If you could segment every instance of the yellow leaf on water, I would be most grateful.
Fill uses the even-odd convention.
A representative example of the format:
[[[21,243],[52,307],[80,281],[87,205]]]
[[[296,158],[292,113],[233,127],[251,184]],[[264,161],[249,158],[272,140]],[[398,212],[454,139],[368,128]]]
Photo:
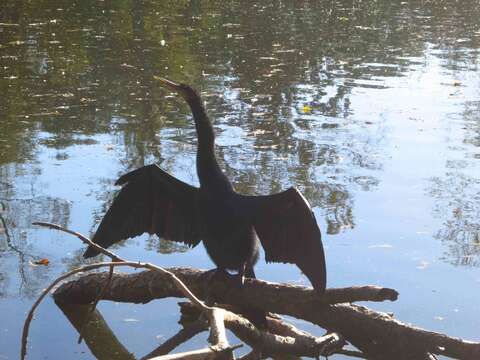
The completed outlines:
[[[303,108],[303,113],[309,113],[313,110],[312,107],[311,107],[308,105],[304,105]]]

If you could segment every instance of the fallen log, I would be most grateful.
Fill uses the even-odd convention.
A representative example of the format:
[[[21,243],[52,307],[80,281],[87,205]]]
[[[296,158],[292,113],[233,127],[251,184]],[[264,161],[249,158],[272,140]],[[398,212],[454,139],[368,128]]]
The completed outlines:
[[[398,321],[388,314],[371,310],[365,307],[344,302],[396,300],[398,294],[395,290],[369,286],[338,289],[328,289],[323,297],[319,297],[312,289],[290,285],[269,283],[264,281],[248,279],[243,288],[235,287],[232,279],[226,276],[217,276],[213,278],[203,271],[186,268],[167,269],[174,274],[197,296],[202,299],[207,293],[218,302],[235,306],[252,306],[270,312],[287,315],[306,320],[318,325],[329,331],[339,333],[360,350],[370,359],[431,359],[431,353],[459,359],[480,359],[480,343],[471,342],[418,328]],[[120,302],[145,303],[159,298],[184,296],[167,275],[157,272],[144,271],[139,273],[127,274],[115,273],[108,288],[102,293],[102,300],[110,300]],[[55,291],[54,298],[59,303],[67,303],[84,304],[94,302],[100,291],[108,280],[108,273],[96,273],[83,276],[73,281],[64,284]]]
[[[187,331],[181,331],[145,357],[149,359],[162,360],[180,359],[185,360],[225,360],[234,358],[234,350],[243,345],[230,346],[227,338],[225,329],[226,325],[248,344],[252,347],[252,351],[241,359],[261,359],[266,350],[266,354],[284,354],[285,350],[299,355],[311,355],[317,358],[341,350],[346,343],[340,335],[333,333],[320,337],[304,336],[299,331],[295,332],[293,327],[283,326],[284,330],[292,332],[297,336],[283,336],[270,333],[264,329],[259,329],[247,319],[224,308],[216,306],[209,306],[192,293],[188,287],[174,274],[163,268],[150,263],[130,262],[99,246],[80,233],[64,228],[57,224],[43,223],[35,224],[63,231],[74,235],[82,241],[112,259],[114,262],[98,263],[83,266],[60,276],[44,289],[32,306],[24,323],[22,335],[21,360],[26,357],[29,330],[35,311],[48,293],[64,280],[75,275],[103,267],[109,267],[108,275],[88,309],[82,324],[77,323],[78,318],[68,316],[68,303],[57,303],[80,333],[79,342],[83,339],[83,330],[89,326],[91,316],[99,315],[96,309],[99,300],[101,300],[111,287],[115,267],[132,267],[136,269],[142,268],[166,275],[170,281],[183,297],[188,298],[195,309],[200,311],[201,315],[195,322],[208,319],[210,334],[208,341],[213,345],[209,347],[191,352],[178,353],[174,355],[165,354],[202,329],[197,327]],[[111,344],[117,344],[115,336],[108,328],[105,322],[99,321],[101,327],[94,332],[106,334]],[[85,313],[85,306],[76,304],[80,313]],[[278,324],[278,328],[282,328],[282,324]],[[94,348],[91,352],[98,353]],[[90,347],[89,340],[85,339]],[[121,349],[120,354],[125,352]],[[115,353],[114,358],[118,359]]]
[[[398,293],[393,289],[376,286],[361,286],[327,289],[324,295],[320,297],[310,288],[293,285],[273,283],[255,279],[246,279],[243,289],[235,285],[235,280],[230,277],[222,275],[211,277],[208,272],[191,268],[169,268],[168,270],[176,275],[194,293],[201,298],[205,297],[207,291],[216,297],[233,297],[242,296],[233,305],[243,302],[249,305],[258,300],[263,303],[265,296],[277,299],[280,304],[295,298],[295,306],[317,307],[331,304],[364,301],[370,301],[379,302],[387,300],[394,301],[398,299]],[[170,297],[183,297],[182,293],[169,279],[168,275],[157,272],[144,271],[131,274],[115,273],[108,288],[102,296],[101,300],[109,300],[118,302],[141,303],[147,303],[155,299]],[[57,302],[88,304],[95,300],[108,278],[108,273],[94,273],[82,276],[76,280],[64,284],[55,291],[54,297]]]
[[[135,360],[134,355],[128,351],[118,339],[108,325],[98,310],[91,312],[91,305],[77,305],[65,304],[59,308],[79,333],[85,334],[84,339],[88,347],[96,359],[101,360],[112,359],[113,355],[116,360]],[[85,323],[85,319],[88,316],[91,320]]]
[[[181,280],[174,274],[165,269],[149,264],[125,262],[92,264],[72,271],[72,275],[91,268],[119,266],[131,266],[135,268],[147,268],[153,271],[167,274],[183,295],[191,301],[189,304],[197,311],[197,316],[204,315],[208,320],[210,331],[209,342],[213,345],[203,349],[170,355],[165,354],[203,329],[203,327],[195,327],[194,331],[182,331],[152,352],[143,358],[153,360],[214,360],[218,359],[229,360],[234,358],[233,351],[243,345],[230,346],[227,339],[225,328],[227,327],[235,333],[238,337],[251,346],[255,354],[275,355],[288,353],[293,355],[318,357],[343,348],[345,341],[337,334],[333,333],[321,337],[293,336],[281,336],[257,328],[248,320],[224,308],[207,306],[191,292]],[[96,310],[90,312],[91,305],[82,305],[77,302],[72,303],[56,302],[79,332],[90,324],[88,312],[94,316],[100,315]],[[94,332],[97,335],[102,333],[107,335],[108,341],[115,345],[119,345],[115,337],[104,321],[100,321]],[[108,356],[109,348],[106,353],[96,351],[96,344],[91,345],[92,334],[88,333],[85,339],[94,354]],[[51,287],[66,276],[70,276],[70,272],[55,280],[42,294],[37,301],[39,303]],[[107,287],[103,286],[93,302],[94,307],[101,296],[106,293]],[[28,335],[29,322],[27,318],[23,339],[25,346]],[[113,272],[109,270],[107,281],[109,287],[113,278]],[[123,349],[120,354],[115,354],[113,359],[123,359],[123,353]],[[78,308],[77,316],[70,316],[70,312],[76,313],[72,308]],[[79,325],[79,316],[81,316],[83,324]],[[25,347],[22,346],[22,354],[25,355]],[[31,310],[32,317],[36,305]]]

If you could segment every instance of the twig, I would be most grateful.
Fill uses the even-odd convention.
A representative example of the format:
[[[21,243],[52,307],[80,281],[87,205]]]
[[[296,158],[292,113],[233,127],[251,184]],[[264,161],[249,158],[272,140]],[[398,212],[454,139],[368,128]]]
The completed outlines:
[[[77,273],[82,272],[88,271],[99,268],[107,266],[131,266],[137,268],[144,268],[147,266],[141,266],[141,264],[134,262],[110,262],[106,263],[102,263],[92,264],[81,267],[62,275],[53,281],[47,288],[43,290],[41,294],[32,306],[25,320],[22,334],[21,351],[21,360],[25,359],[27,349],[27,345],[29,329],[35,311],[46,295],[59,283],[65,279]]]
[[[2,213],[6,208],[2,201],[1,203],[0,201],[1,206],[0,213],[0,221],[5,233],[6,240],[8,247],[20,255],[22,263],[23,261],[24,263],[24,257],[27,256],[33,258],[35,257],[31,255],[26,253],[19,249],[15,246],[12,240],[12,237],[8,228],[7,222],[6,221],[2,214]]]
[[[409,351],[403,344],[415,344],[417,348],[423,349],[423,359],[427,352],[454,358],[471,359],[480,359],[480,343],[468,341],[421,329],[394,319],[390,315],[352,304],[323,305],[322,299],[315,298],[307,288],[288,286],[284,284],[276,284],[258,280],[247,279],[243,288],[234,287],[232,280],[226,277],[215,281],[210,288],[218,302],[235,306],[254,306],[263,310],[291,316],[308,321],[341,334],[367,357],[372,358],[372,352],[390,355],[392,359]],[[137,272],[133,274],[114,274],[111,289],[105,294],[104,299],[119,302],[145,303],[156,299],[172,297],[183,297],[180,291],[174,287],[166,276],[156,272]],[[56,291],[54,296],[58,301],[89,303],[96,295],[98,286],[106,281],[107,274],[95,273],[65,284]],[[204,298],[204,271],[188,268],[170,268],[193,292]]]
[[[243,346],[241,345],[236,345],[220,350],[216,350],[212,348],[207,348],[175,354],[169,355],[165,355],[148,359],[149,360],[208,360],[223,359],[229,356],[235,350]]]
[[[47,222],[34,222],[31,224],[51,228],[49,229],[54,229],[68,233],[75,236],[85,243],[93,247],[112,259],[112,261],[116,261],[121,262],[126,261],[115,254],[98,245],[82,234],[65,228],[60,225]],[[98,303],[108,287],[110,285],[113,274],[114,267],[111,265],[109,272],[109,278],[107,282],[102,289],[101,289],[93,303],[89,313],[86,317],[83,325],[79,332],[79,337],[77,341],[79,345],[82,341],[83,335],[83,331],[87,324],[89,320],[90,316],[95,310]]]
[[[3,217],[2,213],[5,211],[6,207],[3,202],[0,202],[0,219],[2,223],[3,228],[5,232],[6,237],[8,242],[10,240],[10,236],[8,228],[5,220]]]
[[[110,265],[109,271],[108,280],[99,292],[98,295],[93,303],[90,308],[89,311],[85,317],[84,322],[80,329],[79,333],[79,337],[77,341],[78,345],[82,342],[84,330],[86,327],[97,306],[103,295],[108,288],[110,286],[114,271],[114,267]]]
[[[65,232],[75,236],[83,242],[88,245],[93,247],[100,252],[109,257],[114,261],[122,262],[126,261],[118,256],[112,252],[106,249],[91,241],[89,238],[78,232],[73,231],[63,227],[57,224],[46,222],[33,222],[32,225],[36,225],[46,227],[57,230]]]
[[[172,279],[184,296],[188,298],[192,303],[195,306],[205,311],[212,311],[214,308],[207,306],[191,292],[179,278],[172,273],[160,267],[149,263],[144,263],[124,261],[120,262],[108,262],[92,264],[81,267],[62,275],[56,279],[45,289],[44,289],[39,297],[35,302],[29,312],[25,321],[22,335],[21,356],[21,360],[25,359],[26,354],[28,334],[31,321],[35,311],[38,306],[47,294],[59,283],[65,279],[77,273],[88,271],[103,267],[129,266],[135,268],[145,268],[151,270],[158,271],[168,275]]]
[[[258,329],[248,320],[225,309],[223,314],[225,326],[235,334],[240,339],[259,352],[264,356],[271,356],[281,354],[315,357],[328,355],[343,347],[345,341],[339,335],[334,333],[319,337],[312,336],[311,334],[299,330],[293,331],[293,326],[289,327],[290,331],[294,336],[273,334]],[[186,314],[193,315],[193,311],[198,311],[189,303],[180,303],[182,314]],[[268,328],[275,327],[279,330],[279,324],[271,324],[278,320],[268,318]]]
[[[4,203],[0,201],[0,220],[5,233],[6,243],[9,248],[18,254],[19,258],[19,271],[21,279],[21,282],[19,290],[21,290],[23,286],[27,283],[27,278],[24,267],[25,261],[25,256],[33,259],[36,258],[32,255],[19,249],[14,243],[8,227],[7,222],[2,214],[7,209]]]
[[[257,330],[248,320],[228,311],[228,317],[225,318],[225,326],[229,329],[240,339],[254,348],[261,350],[263,356],[271,356],[281,354],[287,354],[301,356],[317,357],[322,356],[329,355],[332,351],[341,348],[346,343],[338,334],[334,333],[319,337],[300,337],[294,338],[286,336],[281,336]]]
[[[107,284],[111,281],[114,266],[130,266],[136,268],[144,268],[167,274],[173,281],[182,294],[190,300],[194,306],[205,312],[209,319],[211,329],[210,340],[213,346],[209,349],[204,350],[232,355],[232,351],[239,346],[230,347],[226,335],[225,326],[223,321],[225,314],[225,310],[213,307],[207,306],[189,290],[187,286],[174,274],[158,266],[148,263],[139,263],[126,261],[115,254],[94,243],[89,239],[80,233],[67,229],[59,225],[45,222],[34,222],[35,225],[44,226],[71,234],[77,237],[85,243],[96,248],[100,252],[112,258],[113,262],[87,265],[69,272],[56,279],[43,291],[30,310],[25,321],[22,336],[21,359],[25,359],[27,346],[29,327],[35,310],[44,298],[58,283],[71,276],[79,272],[87,271],[106,266],[110,267],[109,277]],[[96,299],[97,302],[109,286],[105,286]],[[80,340],[82,336],[80,331]]]
[[[189,299],[197,306],[205,310],[212,309],[207,306],[189,290],[187,286],[173,273],[155,265],[150,263],[142,263],[138,262],[138,268],[146,268],[152,270],[158,271],[167,275],[172,278],[172,279],[185,297]],[[79,238],[83,242],[93,247],[100,252],[109,257],[115,262],[123,262],[127,263],[127,261],[121,258],[112,252],[94,243],[89,239],[83,235],[79,233],[65,228],[60,225],[46,222],[35,222],[32,224],[36,225],[43,226],[62,231],[73,235]]]
[[[183,343],[187,341],[196,335],[203,331],[207,330],[207,323],[202,320],[198,320],[187,325],[183,328],[175,335],[167,340],[158,347],[140,359],[141,360],[145,360],[167,354],[174,349]]]

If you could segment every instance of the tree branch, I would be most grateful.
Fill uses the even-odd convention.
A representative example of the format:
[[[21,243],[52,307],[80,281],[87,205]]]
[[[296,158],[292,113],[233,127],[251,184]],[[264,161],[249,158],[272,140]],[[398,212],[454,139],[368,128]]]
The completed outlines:
[[[167,340],[155,349],[148,354],[141,358],[140,360],[146,360],[163,355],[167,354],[183,343],[189,340],[198,334],[208,329],[208,325],[206,321],[199,319],[187,325],[183,328],[175,335]]]
[[[315,337],[305,332],[299,330],[293,331],[294,327],[289,325],[288,329],[293,336],[287,335],[283,336],[276,333],[263,331],[257,328],[248,320],[230,311],[224,311],[224,320],[225,326],[235,334],[240,339],[246,343],[251,347],[261,352],[263,356],[272,356],[282,354],[313,357],[325,356],[338,349],[342,348],[345,342],[338,334],[331,334],[320,337]],[[188,313],[191,317],[192,313],[199,312],[191,306],[191,303],[180,303],[181,313]],[[273,329],[272,322],[276,322],[277,329],[279,328],[278,319],[267,318],[269,331]],[[284,322],[284,329],[287,327]]]
[[[28,330],[35,309],[49,291],[61,281],[76,273],[106,266],[129,266],[154,270],[131,274],[113,274],[110,280],[108,274],[91,274],[63,285],[56,290],[54,296],[57,303],[88,303],[100,298],[107,300],[141,303],[164,297],[187,297],[197,309],[204,312],[209,320],[211,331],[210,338],[214,346],[200,351],[157,357],[156,360],[177,359],[192,359],[202,352],[208,358],[231,357],[234,347],[229,346],[225,333],[225,326],[232,330],[238,337],[251,345],[254,351],[245,358],[258,358],[262,355],[284,353],[303,355],[317,356],[331,350],[329,345],[333,344],[338,348],[342,340],[335,333],[317,338],[289,326],[279,326],[280,330],[294,336],[282,336],[260,331],[247,320],[229,311],[215,307],[206,306],[200,299],[208,295],[216,301],[235,307],[250,307],[265,311],[289,315],[306,320],[321,326],[331,332],[338,332],[370,359],[434,359],[436,354],[463,359],[480,359],[480,344],[466,341],[417,328],[398,321],[391,315],[371,310],[361,306],[341,303],[362,300],[381,301],[398,299],[396,290],[370,286],[327,290],[324,296],[319,297],[312,289],[296,286],[270,283],[249,278],[243,287],[234,286],[232,277],[208,277],[200,270],[174,268],[167,270],[151,264],[128,262],[93,243],[82,235],[54,224],[36,223],[72,234],[116,261],[89,265],[70,272],[55,280],[40,296],[33,306],[26,319],[22,339],[22,360],[25,356]],[[110,281],[110,287],[105,285]],[[98,291],[103,285],[103,291]]]
[[[43,299],[57,284],[76,273],[86,271],[109,265],[110,269],[107,281],[103,286],[101,291],[98,292],[94,300],[94,305],[96,305],[100,299],[109,288],[113,275],[113,270],[115,266],[130,266],[136,268],[144,268],[167,275],[169,279],[182,294],[190,300],[193,305],[203,311],[209,319],[211,332],[209,339],[213,346],[209,349],[205,349],[208,353],[212,353],[214,358],[233,358],[232,351],[240,346],[231,347],[228,342],[223,321],[226,311],[223,309],[207,306],[189,290],[187,286],[174,274],[158,266],[148,263],[135,263],[126,261],[115,254],[94,243],[89,239],[78,232],[72,231],[56,224],[38,222],[34,224],[60,230],[76,236],[85,243],[96,248],[102,253],[110,257],[115,262],[107,263],[101,263],[89,265],[83,267],[69,272],[56,279],[43,291],[30,310],[25,321],[22,335],[21,350],[21,360],[25,358],[26,354],[28,335],[30,324],[36,309]],[[83,335],[80,329],[80,340]],[[207,358],[212,358],[208,355]]]
[[[464,359],[480,359],[480,344],[450,337],[411,326],[394,319],[391,315],[371,310],[361,306],[346,304],[327,304],[333,299],[346,298],[345,293],[364,300],[371,298],[377,302],[382,294],[387,293],[379,288],[367,287],[367,297],[363,287],[327,290],[324,298],[319,298],[311,289],[295,286],[269,283],[264,281],[247,279],[243,288],[233,286],[233,279],[226,277],[221,279],[217,277],[209,285],[209,290],[218,303],[229,304],[235,306],[252,306],[261,310],[293,316],[309,321],[331,331],[341,334],[369,358],[412,359],[418,358],[425,359],[429,353]],[[157,272],[142,272],[131,274],[114,274],[110,288],[104,295],[104,299],[122,302],[144,303],[157,298],[174,297],[183,297],[182,293],[172,285],[167,276]],[[54,296],[57,301],[83,303],[92,301],[97,293],[96,289],[107,280],[107,274],[97,274],[88,275],[63,285],[56,290]],[[206,279],[203,271],[185,268],[172,268],[168,270],[176,274],[191,290],[203,299]],[[335,296],[329,295],[330,291],[335,291]]]

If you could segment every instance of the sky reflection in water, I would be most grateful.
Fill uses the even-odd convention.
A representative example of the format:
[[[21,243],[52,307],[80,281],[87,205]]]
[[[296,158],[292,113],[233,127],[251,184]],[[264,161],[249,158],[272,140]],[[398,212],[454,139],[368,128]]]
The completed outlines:
[[[377,309],[393,311],[399,319],[477,341],[480,312],[477,296],[480,237],[480,100],[478,64],[480,33],[478,1],[446,1],[439,5],[414,2],[393,4],[385,1],[355,3],[355,8],[348,2],[271,2],[249,6],[237,1],[178,2],[148,1],[35,1],[27,3],[6,0],[0,13],[0,196],[6,228],[0,222],[0,312],[5,320],[0,327],[0,358],[17,358],[23,315],[41,289],[61,273],[80,264],[82,248],[76,239],[29,225],[36,220],[56,222],[87,234],[92,233],[116,190],[112,183],[123,172],[155,161],[180,179],[196,185],[195,160],[196,136],[187,106],[180,100],[162,91],[152,79],[153,73],[191,84],[202,92],[217,132],[217,152],[221,164],[240,192],[264,194],[279,191],[291,185],[298,186],[313,205],[324,236],[329,272],[329,286],[376,284],[397,288],[402,296],[396,304],[374,304]],[[160,340],[176,332],[177,309],[174,301],[160,301],[144,306],[101,303],[101,312],[124,345],[135,354],[146,354]],[[56,358],[60,350],[66,359],[91,358],[87,347],[75,345],[75,332],[51,301],[43,305],[33,325],[30,357]],[[115,250],[127,258],[148,260],[163,265],[186,265],[208,268],[213,267],[202,247],[174,255],[158,255],[185,249],[147,236],[131,240]],[[257,274],[264,279],[307,283],[294,266],[259,264]],[[31,267],[30,259],[49,257],[50,267]]]

